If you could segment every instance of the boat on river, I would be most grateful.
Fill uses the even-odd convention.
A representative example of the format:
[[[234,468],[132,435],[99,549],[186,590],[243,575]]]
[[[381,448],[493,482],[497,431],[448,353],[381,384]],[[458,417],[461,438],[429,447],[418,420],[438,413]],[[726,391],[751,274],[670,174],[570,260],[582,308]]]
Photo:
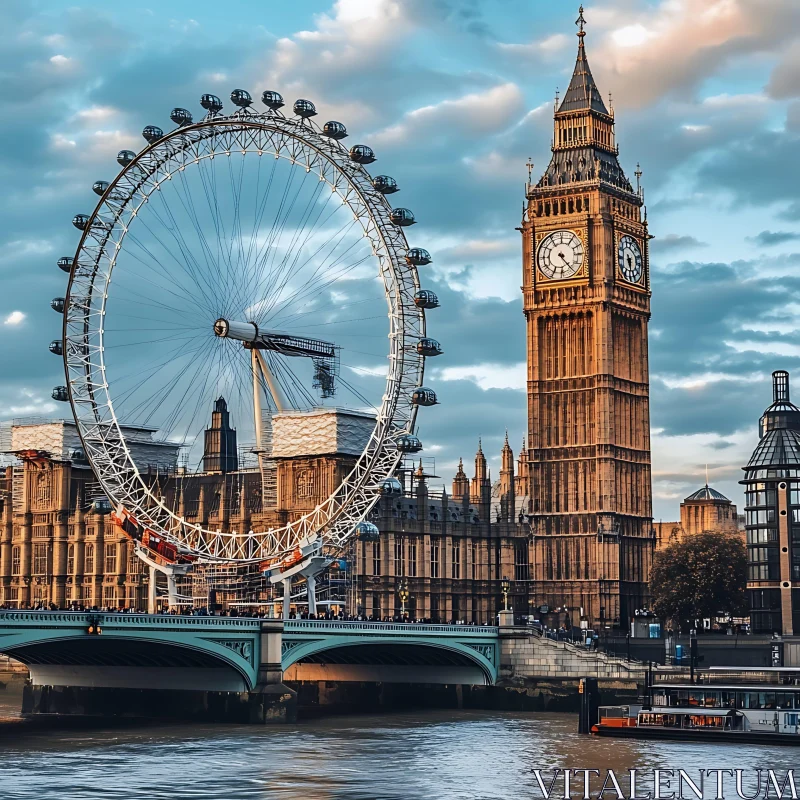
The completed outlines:
[[[591,733],[596,735],[632,738],[776,743],[800,745],[800,670],[760,668],[756,670],[737,669],[737,676],[735,680],[724,670],[711,670],[701,677],[702,683],[685,683],[677,681],[657,682],[647,688],[642,705],[600,706]]]

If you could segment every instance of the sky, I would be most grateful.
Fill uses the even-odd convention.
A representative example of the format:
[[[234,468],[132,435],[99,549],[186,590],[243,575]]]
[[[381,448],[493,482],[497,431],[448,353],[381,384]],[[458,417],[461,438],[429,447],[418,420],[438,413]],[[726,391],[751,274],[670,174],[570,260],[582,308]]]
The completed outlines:
[[[274,0],[162,0],[158,3],[42,0],[4,0],[0,5],[0,98],[5,105],[0,140],[0,420],[29,415],[63,416],[63,408],[50,400],[51,387],[64,381],[61,364],[46,348],[61,330],[48,301],[66,289],[55,259],[73,252],[78,240],[70,218],[93,207],[91,184],[116,175],[116,151],[144,147],[141,129],[151,123],[167,128],[174,105],[198,111],[200,94],[211,91],[227,100],[231,89],[278,90],[288,99],[312,98],[322,118],[342,120],[356,141],[373,146],[381,172],[394,176],[402,186],[402,203],[416,214],[413,243],[430,250],[435,262],[424,273],[425,285],[439,293],[443,305],[429,316],[429,329],[446,351],[425,373],[443,405],[423,412],[419,434],[448,484],[460,456],[470,472],[479,436],[494,475],[506,429],[516,452],[526,431],[525,352],[519,225],[529,157],[538,177],[548,163],[554,94],[566,88],[575,62],[577,4],[544,0]],[[757,441],[757,419],[771,400],[770,372],[800,365],[800,158],[800,4],[793,0],[591,0],[585,3],[588,58],[601,92],[613,96],[621,163],[630,178],[640,162],[651,230],[652,308],[650,351],[654,517],[676,520],[680,501],[706,480],[741,506],[740,472]]]

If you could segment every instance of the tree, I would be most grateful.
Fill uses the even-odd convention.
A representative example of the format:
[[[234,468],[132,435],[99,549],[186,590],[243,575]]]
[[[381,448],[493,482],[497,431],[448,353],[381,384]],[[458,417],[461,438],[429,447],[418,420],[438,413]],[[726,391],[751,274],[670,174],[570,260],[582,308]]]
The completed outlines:
[[[746,591],[747,573],[747,560],[746,549],[741,537],[734,533],[706,531],[673,543],[655,554],[650,581],[653,609],[658,616],[680,622],[725,615],[738,615],[747,613]]]

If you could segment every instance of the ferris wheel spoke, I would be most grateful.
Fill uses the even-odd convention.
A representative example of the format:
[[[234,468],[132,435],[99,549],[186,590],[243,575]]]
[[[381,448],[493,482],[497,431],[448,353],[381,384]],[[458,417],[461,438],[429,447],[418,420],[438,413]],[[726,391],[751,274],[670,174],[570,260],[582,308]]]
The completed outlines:
[[[143,226],[150,231],[154,239],[159,242],[170,257],[192,281],[200,294],[200,299],[196,296],[188,298],[189,304],[210,307],[209,295],[193,273],[187,266],[186,262],[180,259],[160,242],[159,238],[153,233],[151,228],[144,221]],[[166,275],[170,275],[171,271],[167,267],[157,256],[134,235],[128,234],[132,242],[140,248],[160,269],[157,270],[143,261],[140,262],[149,268],[157,275],[162,278]],[[172,282],[179,285],[177,281]]]
[[[148,381],[160,373],[162,369],[174,364],[181,358],[198,355],[205,347],[211,346],[206,342],[199,343],[194,349],[187,346],[192,342],[187,342],[182,345],[173,349],[164,360],[144,373],[136,365],[127,373],[114,377],[115,384],[124,386],[128,378],[134,382],[127,391],[118,390],[117,405],[123,404],[133,396],[134,392],[141,392]],[[125,407],[126,414],[132,415],[136,410]]]
[[[268,305],[265,306],[262,318],[266,316],[279,302],[283,303],[284,307],[294,299],[293,295],[296,295],[314,279],[315,275],[319,274],[325,267],[328,258],[331,258],[337,247],[354,225],[353,221],[346,222],[315,250],[309,256],[301,266],[305,266],[320,255],[325,248],[330,246],[334,242],[331,253],[324,256],[304,283],[287,298],[282,298],[282,292],[289,280],[282,282],[271,294]]]
[[[297,170],[291,170],[275,214],[275,220],[264,242],[257,252],[255,261],[257,273],[259,277],[256,283],[257,289],[271,272],[274,261],[279,248],[275,241],[279,241],[304,182],[302,180],[296,191],[291,197],[291,201],[287,204],[296,175]]]

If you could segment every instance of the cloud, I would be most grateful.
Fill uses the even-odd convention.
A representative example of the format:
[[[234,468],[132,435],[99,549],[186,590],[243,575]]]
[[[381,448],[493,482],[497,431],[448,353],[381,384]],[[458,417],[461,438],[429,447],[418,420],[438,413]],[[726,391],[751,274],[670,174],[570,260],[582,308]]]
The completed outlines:
[[[4,320],[4,325],[11,326],[16,326],[22,323],[26,316],[23,312],[16,310],[10,313]]]
[[[652,242],[650,246],[653,251],[660,254],[681,250],[703,247],[707,247],[708,243],[698,240],[695,236],[672,234],[661,237],[656,237]]]
[[[446,367],[436,372],[436,378],[443,381],[456,381],[467,380],[473,382],[483,390],[494,389],[511,389],[519,391],[525,391],[527,384],[526,380],[527,369],[525,361],[511,365],[505,365],[488,363],[478,364],[472,366]]]
[[[800,240],[800,233],[780,231],[776,232],[765,230],[753,237],[747,237],[752,241],[761,246],[769,247],[778,245],[792,241]]]

